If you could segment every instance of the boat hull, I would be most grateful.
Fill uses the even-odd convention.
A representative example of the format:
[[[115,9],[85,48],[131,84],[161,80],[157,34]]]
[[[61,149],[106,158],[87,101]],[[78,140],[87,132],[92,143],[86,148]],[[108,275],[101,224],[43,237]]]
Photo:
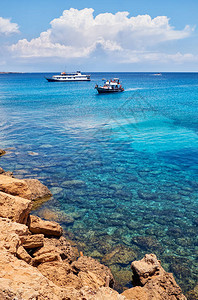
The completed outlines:
[[[86,79],[59,79],[47,78],[45,77],[48,82],[76,82],[87,81],[91,81],[91,79],[90,78]]]
[[[123,88],[113,89],[107,89],[100,87],[96,87],[97,90],[99,94],[108,93],[115,93],[122,92],[125,90]]]

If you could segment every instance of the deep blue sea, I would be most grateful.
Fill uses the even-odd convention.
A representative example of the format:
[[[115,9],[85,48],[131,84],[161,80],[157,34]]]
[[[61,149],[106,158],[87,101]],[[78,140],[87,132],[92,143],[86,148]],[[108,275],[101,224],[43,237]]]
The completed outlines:
[[[43,217],[59,221],[65,230],[65,235],[78,244],[79,249],[85,254],[98,259],[110,267],[118,282],[117,286],[130,286],[131,275],[130,266],[131,261],[141,258],[147,253],[155,253],[162,262],[163,267],[168,271],[173,272],[177,281],[185,292],[193,288],[197,281],[198,273],[198,196],[198,73],[162,73],[161,77],[150,73],[91,73],[91,82],[53,83],[47,82],[43,76],[53,74],[32,74],[0,74],[0,148],[7,149],[7,154],[0,158],[0,166],[13,172],[17,178],[38,178],[52,190],[53,196],[49,201],[37,203],[35,213]],[[96,83],[102,83],[101,78],[108,78],[119,77],[125,89],[123,93],[98,95],[94,87]]]

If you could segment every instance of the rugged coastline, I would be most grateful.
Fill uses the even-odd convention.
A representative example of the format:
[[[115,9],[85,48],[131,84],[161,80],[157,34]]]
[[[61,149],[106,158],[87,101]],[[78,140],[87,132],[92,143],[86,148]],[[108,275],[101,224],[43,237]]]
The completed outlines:
[[[176,283],[172,275],[164,270],[154,254],[147,255],[140,261],[133,262],[131,266],[133,273],[133,288],[127,290],[120,294],[112,289],[114,285],[115,281],[109,268],[101,264],[96,260],[90,257],[83,256],[71,242],[62,236],[63,231],[60,225],[55,222],[43,220],[37,216],[31,215],[32,206],[34,201],[51,195],[50,191],[36,179],[28,179],[24,180],[13,178],[12,172],[5,172],[2,168],[0,171],[0,203],[1,207],[0,220],[0,233],[1,237],[0,248],[1,253],[0,258],[2,267],[0,273],[0,293],[1,299],[49,299],[164,299],[186,299],[178,285]],[[195,299],[193,293],[196,297],[196,290],[191,293],[191,299]],[[5,154],[4,150],[0,154]]]

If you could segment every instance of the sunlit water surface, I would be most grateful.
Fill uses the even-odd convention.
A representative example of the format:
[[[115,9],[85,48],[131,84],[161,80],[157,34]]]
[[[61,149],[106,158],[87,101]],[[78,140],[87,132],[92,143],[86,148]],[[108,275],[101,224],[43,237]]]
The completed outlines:
[[[168,271],[173,272],[177,281],[185,292],[193,288],[197,281],[198,234],[198,201],[197,197],[198,185],[197,175],[198,169],[198,108],[198,74],[188,73],[162,73],[162,77],[147,73],[92,73],[92,82],[68,83],[48,83],[44,78],[44,74],[18,74],[0,75],[0,148],[8,149],[7,154],[1,158],[1,168],[12,171],[17,178],[38,178],[52,190],[53,196],[50,200],[37,206],[34,212],[42,217],[59,221],[65,230],[65,235],[76,242],[83,253],[98,259],[110,267],[120,286],[130,286],[131,275],[130,264],[132,260],[142,258],[145,253],[154,252],[162,262],[163,267]],[[104,78],[120,77],[126,92],[116,94],[98,95],[93,87]]]

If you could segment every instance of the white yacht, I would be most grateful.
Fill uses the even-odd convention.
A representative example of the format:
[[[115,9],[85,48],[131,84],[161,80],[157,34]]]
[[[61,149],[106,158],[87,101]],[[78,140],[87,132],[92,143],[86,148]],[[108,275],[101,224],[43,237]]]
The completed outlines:
[[[91,80],[90,75],[81,74],[81,73],[82,72],[78,71],[74,73],[69,73],[63,72],[59,75],[54,75],[50,78],[44,77],[50,82],[62,82],[79,81],[89,81]]]

